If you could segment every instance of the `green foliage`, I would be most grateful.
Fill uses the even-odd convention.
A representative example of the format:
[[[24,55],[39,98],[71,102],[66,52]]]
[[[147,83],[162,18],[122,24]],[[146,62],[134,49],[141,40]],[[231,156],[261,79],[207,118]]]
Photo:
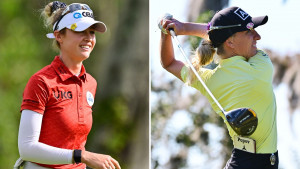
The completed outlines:
[[[116,96],[114,97],[107,98],[104,100],[98,101],[98,105],[95,105],[93,116],[93,126],[88,138],[89,142],[87,149],[96,150],[101,150],[96,153],[109,154],[118,160],[125,158],[120,155],[120,150],[126,149],[127,144],[133,134],[133,123],[129,122],[127,102],[122,96]],[[126,163],[122,167],[126,168]]]
[[[210,21],[214,14],[214,11],[210,10],[205,12],[204,12],[200,15],[198,17],[196,21],[194,22],[201,23],[208,23]],[[189,36],[188,39],[192,47],[192,49],[196,49],[199,45],[199,44],[202,39],[202,38],[195,36]]]
[[[20,106],[22,102],[22,94],[29,78],[36,72],[46,65],[50,64],[57,52],[52,49],[52,40],[47,39],[45,35],[50,31],[43,26],[43,22],[40,16],[40,10],[51,1],[29,0],[25,1],[21,0],[0,0],[0,22],[2,26],[0,30],[0,134],[0,168],[11,168],[19,156],[17,144],[17,139],[20,116]],[[129,161],[131,157],[127,155],[134,145],[131,140],[136,137],[137,123],[128,107],[130,100],[125,99],[124,95],[118,94],[113,96],[109,96],[100,100],[96,99],[93,116],[93,127],[87,142],[87,149],[94,152],[108,154],[119,160],[123,169],[129,168]],[[101,38],[97,38],[97,46],[90,59],[83,63],[90,74],[96,74],[99,70],[98,63],[95,63],[95,59],[104,48],[107,48],[107,44],[111,37],[110,35],[115,34],[111,28],[119,22],[119,16],[126,16],[126,13],[120,14],[120,12],[132,12],[126,17],[128,22],[132,23],[139,18],[134,11],[127,11],[124,9],[131,5],[135,5],[138,9],[137,3],[129,4],[125,1],[116,0],[112,1],[102,1],[101,4],[97,1],[76,0],[61,0],[68,4],[75,2],[83,2],[89,4],[93,10],[95,17],[101,16],[101,20],[107,24],[109,31]],[[125,32],[119,34],[123,36],[131,36]],[[148,155],[148,147],[145,147],[145,156]],[[91,67],[97,67],[90,72]],[[141,5],[141,1],[139,1],[138,5]],[[148,116],[147,111],[144,115]],[[146,61],[149,58],[145,57]]]
[[[159,159],[153,158],[152,156],[152,163],[155,168],[186,168],[187,153],[191,147],[197,147],[203,154],[207,155],[209,159],[213,158],[212,152],[214,152],[215,148],[211,142],[211,132],[203,127],[208,124],[213,125],[219,128],[223,128],[219,134],[225,136],[218,142],[223,145],[220,155],[226,160],[229,158],[230,152],[232,149],[232,143],[223,120],[220,116],[213,111],[206,98],[197,91],[194,93],[187,94],[188,99],[182,96],[184,92],[184,88],[190,88],[182,84],[177,78],[173,80],[169,81],[162,85],[152,85],[152,96],[159,96],[152,102],[151,117],[151,138],[152,150],[162,146],[161,143],[166,143],[166,147],[169,142],[173,143],[175,141],[180,150],[175,153],[171,150],[168,152],[171,156],[167,164],[159,164]],[[192,122],[192,126],[187,127],[179,131],[174,131],[171,133],[166,133],[166,129],[169,121],[177,110],[186,111],[190,116]],[[202,107],[198,107],[200,103]]]
[[[43,47],[41,41],[34,30],[34,26],[38,25],[37,20],[40,20],[30,12],[30,9],[22,9],[27,15],[21,14],[20,7],[22,6],[22,2],[17,0],[11,1],[6,0],[0,2],[1,20],[2,23],[0,45],[0,63],[2,63],[0,67],[0,130],[0,148],[1,152],[0,161],[0,168],[11,168],[18,157],[17,137],[20,115],[20,106],[22,99],[23,90],[30,76],[43,66],[44,62],[42,59],[41,55]]]
[[[176,136],[176,142],[179,143],[183,144],[188,147],[195,145],[195,142],[194,141],[190,139],[189,135],[182,133],[180,133],[180,134]]]

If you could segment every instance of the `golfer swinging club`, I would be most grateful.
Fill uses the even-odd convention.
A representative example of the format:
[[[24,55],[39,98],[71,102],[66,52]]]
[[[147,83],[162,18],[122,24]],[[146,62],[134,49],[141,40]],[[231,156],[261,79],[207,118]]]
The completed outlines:
[[[269,57],[264,51],[257,49],[256,44],[261,37],[254,28],[265,24],[268,20],[268,16],[252,17],[239,7],[229,7],[216,13],[209,24],[181,22],[171,17],[165,17],[160,20],[159,25],[162,30],[160,44],[160,56],[162,67],[184,82],[200,91],[203,95],[207,97],[213,109],[223,118],[233,142],[234,146],[231,157],[228,161],[224,169],[278,169],[279,159],[278,160],[277,141],[276,102],[272,84],[273,66]],[[258,120],[257,128],[251,135],[247,136],[238,135],[231,127],[219,107],[211,97],[195,75],[191,66],[183,64],[180,60],[175,60],[171,34],[173,30],[176,35],[190,35],[200,37],[204,39],[196,50],[197,57],[193,62],[193,66],[218,101],[227,111],[237,109],[243,107],[248,107],[255,112]],[[201,67],[208,64],[213,60],[215,51],[220,59],[218,66],[212,70]]]
[[[102,33],[106,32],[106,25],[102,22],[94,20],[93,12],[88,5],[84,4],[75,3],[68,5],[58,1],[48,3],[44,9],[43,13],[47,24],[54,32],[47,34],[48,38],[55,39],[54,42],[60,50],[60,54],[54,58],[53,62],[36,73],[29,80],[23,94],[23,101],[21,107],[21,117],[19,130],[18,143],[20,158],[16,163],[14,168],[20,168],[23,164],[25,169],[44,169],[53,168],[68,169],[73,168],[80,169],[84,169],[88,166],[95,169],[120,169],[119,163],[113,158],[108,155],[93,153],[85,150],[85,146],[87,138],[92,126],[92,108],[96,91],[97,82],[91,75],[87,73],[82,63],[84,60],[88,59],[96,43],[95,31]]]

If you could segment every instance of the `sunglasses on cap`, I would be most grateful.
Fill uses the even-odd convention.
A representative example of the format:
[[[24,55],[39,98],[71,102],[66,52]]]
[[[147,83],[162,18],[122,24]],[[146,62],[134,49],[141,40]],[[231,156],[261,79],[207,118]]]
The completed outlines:
[[[71,13],[75,11],[82,10],[87,10],[93,12],[88,5],[79,3],[73,3],[69,5],[68,5],[64,11],[63,10],[62,15],[64,15],[69,12]]]
[[[53,31],[54,31],[58,29],[58,25],[61,20],[66,14],[71,13],[75,11],[82,10],[87,10],[91,12],[92,14],[93,12],[88,5],[84,4],[76,3],[71,3],[73,4],[68,5],[64,11],[63,11],[61,16],[58,20],[55,25],[55,27]]]
[[[241,26],[241,24],[232,25],[222,26],[211,26],[211,23],[208,23],[207,30],[210,31],[215,30],[228,28],[237,27]]]

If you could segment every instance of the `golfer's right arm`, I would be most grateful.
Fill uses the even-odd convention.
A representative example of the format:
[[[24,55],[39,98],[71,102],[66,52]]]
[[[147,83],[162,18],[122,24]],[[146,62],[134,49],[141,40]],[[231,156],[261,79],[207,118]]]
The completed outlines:
[[[167,34],[161,33],[160,48],[160,58],[162,67],[174,75],[182,81],[180,73],[182,68],[184,65],[184,63],[175,59],[174,54],[173,46],[172,42],[172,38],[170,34]]]

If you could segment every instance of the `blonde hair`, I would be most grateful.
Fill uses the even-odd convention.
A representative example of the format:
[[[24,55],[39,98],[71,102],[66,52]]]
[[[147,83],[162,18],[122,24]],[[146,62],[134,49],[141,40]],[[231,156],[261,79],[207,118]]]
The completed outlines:
[[[215,48],[210,40],[203,39],[200,43],[195,52],[194,57],[192,60],[193,67],[199,72],[201,67],[209,64],[213,61],[214,61],[214,56],[216,52],[218,55],[222,55],[224,52],[223,44],[220,45],[216,48]],[[189,73],[189,76],[186,83],[191,84],[196,78],[197,77],[193,74],[195,73]],[[189,72],[192,72],[191,68],[189,68]],[[218,62],[217,58],[215,61],[216,62]]]
[[[212,44],[210,40],[202,40],[199,45],[195,52],[194,57],[192,61],[192,63],[194,67],[197,71],[203,66],[207,65],[213,61],[213,57],[216,51]]]
[[[56,9],[53,9],[53,4],[55,1],[48,3],[42,10],[41,15],[44,21],[44,26],[48,29],[52,31],[53,31],[53,27],[56,21],[57,22],[61,16],[63,11],[66,7],[56,7]],[[53,42],[53,46],[56,47],[60,48],[60,44],[55,39]],[[63,29],[59,32],[63,34],[65,33],[65,29]],[[58,1],[57,1],[55,2],[62,3]]]

